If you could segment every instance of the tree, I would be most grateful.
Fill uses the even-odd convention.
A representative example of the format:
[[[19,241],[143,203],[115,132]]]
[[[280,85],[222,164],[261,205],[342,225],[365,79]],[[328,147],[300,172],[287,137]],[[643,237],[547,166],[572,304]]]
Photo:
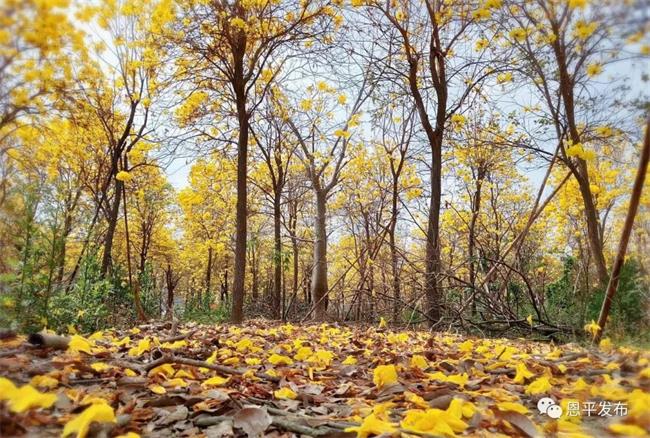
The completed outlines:
[[[274,102],[266,108],[262,116],[251,132],[261,154],[266,170],[266,181],[261,181],[258,185],[265,195],[270,199],[273,209],[273,234],[274,246],[273,263],[274,269],[273,280],[272,305],[273,317],[280,319],[283,301],[282,296],[282,271],[283,267],[282,244],[282,199],[285,186],[289,177],[289,169],[291,160],[295,154],[296,142],[292,144],[292,138],[287,135],[290,130],[286,122],[276,116],[275,112],[281,112],[279,106],[287,103],[286,102]]]
[[[555,136],[561,145],[560,160],[571,172],[576,181],[584,208],[584,216],[587,228],[587,240],[598,280],[604,286],[609,278],[604,251],[601,220],[598,216],[588,163],[594,156],[588,144],[601,138],[598,127],[607,111],[602,104],[606,101],[605,90],[599,91],[593,79],[601,74],[605,64],[616,62],[624,43],[619,28],[623,23],[622,18],[628,15],[624,11],[627,6],[608,5],[603,7],[586,7],[586,2],[563,2],[558,4],[545,0],[537,0],[533,2],[515,2],[509,9],[507,14],[510,30],[505,38],[508,44],[517,49],[521,68],[516,69],[530,81],[538,93],[539,102],[546,108],[546,121],[553,127]],[[600,94],[603,98],[598,105],[593,93]]]
[[[479,27],[479,22],[490,19],[492,11],[501,7],[502,0],[488,0],[476,9],[469,8],[461,2],[443,2],[426,0],[423,5],[405,1],[388,3],[356,1],[352,5],[360,7],[365,6],[365,19],[369,30],[374,29],[373,34],[376,41],[380,41],[383,51],[379,65],[383,65],[389,74],[382,77],[396,84],[405,84],[403,92],[412,98],[430,150],[430,176],[429,180],[430,196],[426,235],[425,268],[425,284],[428,318],[434,324],[440,319],[442,306],[442,269],[440,255],[440,222],[442,187],[442,158],[445,135],[450,124],[462,121],[462,109],[486,77],[498,72],[500,67],[490,58],[483,42],[477,52],[474,41],[487,41],[494,30]]]
[[[311,292],[314,308],[313,319],[320,320],[326,319],[328,303],[327,254],[327,201],[340,181],[341,173],[347,162],[347,151],[351,143],[351,130],[359,125],[360,109],[369,95],[370,84],[367,75],[358,88],[358,93],[352,105],[346,107],[347,97],[344,93],[336,96],[337,90],[325,82],[309,85],[306,90],[307,94],[300,102],[298,106],[302,112],[301,120],[294,120],[295,115],[287,114],[288,122],[299,143],[301,152],[299,156],[304,165],[305,171],[315,198],[316,214],[314,225],[314,238]],[[333,119],[333,112],[337,106],[343,106],[347,113],[344,119],[339,120]]]
[[[229,3],[183,0],[178,2],[181,28],[178,32],[169,32],[171,43],[180,49],[177,78],[188,80],[192,85],[189,95],[208,100],[208,114],[234,115],[237,124],[226,128],[226,132],[205,133],[216,142],[235,143],[237,150],[237,194],[232,321],[239,324],[243,318],[244,291],[246,270],[248,152],[251,117],[269,89],[269,85],[285,63],[300,50],[299,44],[325,33],[335,12],[327,0],[289,1],[238,1]]]

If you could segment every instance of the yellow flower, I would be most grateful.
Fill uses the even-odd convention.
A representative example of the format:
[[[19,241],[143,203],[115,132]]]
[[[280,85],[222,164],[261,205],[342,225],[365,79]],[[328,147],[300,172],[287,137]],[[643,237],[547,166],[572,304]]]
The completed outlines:
[[[589,77],[593,77],[599,75],[603,70],[602,66],[600,64],[596,63],[591,63],[593,64],[589,64],[586,68],[586,72]]]
[[[497,75],[497,83],[504,83],[511,82],[513,77],[512,72],[504,72],[506,73],[501,73]]]
[[[132,176],[129,172],[125,171],[121,171],[116,174],[115,179],[119,181],[126,182],[131,181],[133,177]]]
[[[310,357],[313,353],[313,351],[310,347],[304,346],[306,347],[300,347],[297,351],[293,358],[293,359],[297,361],[301,361],[305,360]]]
[[[338,129],[334,131],[334,135],[337,137],[343,137],[347,139],[348,138],[351,136],[350,132],[342,129]]]
[[[395,15],[396,20],[401,21],[405,19],[406,18],[406,14],[401,10],[398,10]]]
[[[245,352],[253,347],[254,347],[253,341],[249,338],[242,338],[242,339],[238,341],[235,345],[236,350],[241,353]]]
[[[36,408],[49,408],[56,402],[57,398],[56,394],[42,393],[29,384],[18,388],[8,379],[0,377],[0,401],[4,400],[8,400],[8,406],[10,411],[16,413],[21,413],[29,409]]]
[[[476,10],[472,13],[472,17],[478,21],[486,19],[491,17],[491,13],[488,9],[484,8],[481,8]]]
[[[595,22],[588,23],[583,20],[579,20],[576,24],[576,26],[573,32],[573,36],[579,39],[584,40],[593,34],[597,28],[597,23]]]
[[[631,424],[623,424],[620,423],[616,424],[612,424],[607,427],[612,432],[629,437],[640,436],[638,437],[647,436],[646,430],[639,426]]]
[[[62,437],[64,438],[73,433],[77,433],[77,438],[85,438],[88,432],[90,425],[94,422],[105,422],[116,423],[116,418],[113,409],[107,403],[96,403],[98,404],[93,404],[87,408],[80,414],[65,424],[62,434]]]
[[[172,364],[166,363],[168,364],[163,364],[156,367],[150,370],[148,373],[149,376],[162,375],[166,377],[170,377],[175,374],[175,370]]]
[[[230,20],[230,25],[234,27],[238,28],[242,30],[245,30],[247,26],[245,21],[241,18],[239,17],[235,17]]]
[[[375,368],[373,372],[373,383],[379,388],[396,383],[398,378],[397,373],[396,367],[391,364],[389,365],[380,365]]]
[[[429,367],[428,361],[427,360],[424,356],[420,355],[413,355],[413,356],[410,361],[410,366],[413,368],[418,368],[423,370]]]
[[[268,360],[271,364],[276,365],[291,365],[293,364],[293,360],[287,356],[281,355],[275,353],[270,356],[269,356]]]
[[[608,126],[599,126],[595,128],[595,130],[596,134],[602,137],[609,137],[613,135],[613,129]]]
[[[347,100],[347,96],[344,94],[340,94],[337,98],[338,103],[342,105],[344,105],[345,104]]]
[[[527,36],[527,31],[520,27],[518,27],[513,29],[509,32],[509,36],[516,41],[521,42],[525,40]]]
[[[417,409],[407,411],[401,423],[403,429],[417,433],[425,434],[451,436],[455,436],[456,433],[464,431],[468,426],[468,424],[446,411],[438,409],[429,409],[423,410]]]
[[[307,359],[307,362],[316,364],[320,366],[329,366],[334,358],[334,354],[330,351],[319,349],[312,355]]]
[[[373,413],[365,418],[360,426],[350,427],[343,430],[346,432],[356,432],[358,438],[366,438],[371,435],[391,434],[396,431],[395,424],[380,419]]]
[[[585,332],[590,333],[594,339],[596,335],[600,332],[601,328],[593,319],[590,323],[585,325],[584,328]]]
[[[309,111],[312,109],[313,105],[312,100],[310,99],[303,99],[300,103],[300,108],[304,111]]]
[[[417,407],[426,409],[430,407],[430,405],[421,397],[411,392],[407,391],[404,394],[405,400],[411,403]]]
[[[260,77],[262,81],[267,83],[271,81],[273,77],[274,73],[272,70],[268,69],[263,69],[260,75]]]
[[[36,387],[51,389],[57,387],[59,383],[58,379],[45,375],[36,375],[30,380],[30,384]]]
[[[477,51],[481,51],[485,49],[489,46],[489,41],[486,39],[482,38],[482,39],[477,40],[475,44],[475,50]]]
[[[493,9],[500,8],[502,5],[502,0],[486,0],[483,6],[489,9]]]
[[[280,389],[275,391],[274,392],[274,396],[278,399],[289,399],[293,400],[297,398],[297,394],[294,391],[287,387],[284,387]]]
[[[531,383],[525,388],[525,393],[529,395],[534,395],[543,393],[547,393],[552,387],[548,376],[542,376]]]
[[[568,0],[568,4],[570,8],[583,8],[586,6],[587,2],[587,0]]]
[[[529,412],[528,408],[519,403],[511,402],[499,402],[501,403],[497,403],[497,408],[502,411],[509,411],[516,412],[521,414],[525,414]]]
[[[215,376],[213,377],[208,379],[202,382],[202,386],[221,386],[228,382],[230,378],[226,378],[219,376]]]
[[[75,353],[82,352],[89,354],[92,354],[92,344],[88,340],[81,336],[77,335],[73,335],[68,345],[68,351]]]
[[[144,338],[138,342],[138,345],[129,349],[128,354],[130,356],[139,356],[150,349],[151,347],[151,342],[149,338]]]
[[[453,114],[451,117],[451,122],[457,125],[461,125],[465,124],[466,120],[465,116],[464,116],[461,114]]]

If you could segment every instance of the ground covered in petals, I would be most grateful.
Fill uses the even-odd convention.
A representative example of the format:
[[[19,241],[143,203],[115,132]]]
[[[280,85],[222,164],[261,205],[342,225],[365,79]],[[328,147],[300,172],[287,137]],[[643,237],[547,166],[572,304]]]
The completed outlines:
[[[45,333],[29,337],[5,334],[0,342],[0,436],[195,436],[218,437],[241,436],[320,436],[324,437],[408,436],[647,436],[650,431],[650,352],[615,347],[605,340],[598,349],[515,340],[466,338],[450,334],[392,330],[388,328],[333,325],[283,325],[265,321],[252,321],[243,326],[176,326],[170,323],[151,324],[124,331],[116,330],[60,337]]]

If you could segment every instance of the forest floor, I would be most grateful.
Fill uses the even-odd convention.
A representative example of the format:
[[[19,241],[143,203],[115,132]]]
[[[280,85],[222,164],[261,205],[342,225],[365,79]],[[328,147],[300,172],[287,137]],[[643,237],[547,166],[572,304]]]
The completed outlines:
[[[217,437],[240,436],[280,436],[363,437],[376,435],[429,436],[647,436],[650,431],[650,352],[612,346],[605,341],[598,350],[571,344],[561,346],[518,340],[468,338],[444,333],[393,331],[388,328],[329,325],[282,325],[257,319],[242,326],[221,325],[215,326],[151,324],[127,330],[109,330],[88,335],[58,338],[48,335],[32,337],[30,341],[51,346],[34,346],[23,336],[6,336],[0,343],[0,436],[100,436],[196,436]]]

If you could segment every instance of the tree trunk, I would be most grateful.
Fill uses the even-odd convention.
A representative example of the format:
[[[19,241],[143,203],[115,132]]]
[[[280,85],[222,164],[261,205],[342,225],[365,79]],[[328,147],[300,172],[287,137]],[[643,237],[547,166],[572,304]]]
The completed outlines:
[[[206,267],[205,288],[206,292],[206,296],[209,296],[211,289],[212,263],[213,265],[213,248],[209,246],[208,253],[208,258]]]
[[[238,142],[237,173],[236,229],[235,243],[234,272],[231,319],[233,323],[241,323],[243,319],[243,308],[245,292],[247,229],[247,164],[249,129],[249,116],[246,109],[245,85],[243,81],[243,54],[237,54],[238,58],[235,62],[235,75],[236,81],[234,85],[239,129]]]
[[[166,306],[167,308],[167,317],[173,320],[173,311],[174,295],[174,291],[176,284],[173,279],[173,270],[169,262],[165,271],[165,275],[167,290]]]
[[[224,271],[224,275],[221,290],[221,302],[223,305],[228,298],[228,271],[227,267]]]
[[[397,324],[401,320],[400,316],[401,288],[399,273],[399,258],[396,245],[396,240],[395,236],[397,221],[398,186],[396,181],[393,182],[391,221],[388,232],[389,236],[389,242],[391,257],[391,266],[393,297],[393,322]]]
[[[439,225],[441,201],[441,139],[437,145],[432,145],[431,180],[431,195],[429,208],[427,234],[425,258],[425,287],[427,302],[427,314],[432,325],[439,320],[441,315],[441,305],[440,280],[439,276],[441,268],[439,236]]]
[[[328,299],[327,294],[328,290],[327,273],[327,241],[326,218],[326,200],[327,196],[324,191],[316,191],[316,205],[317,215],[315,225],[314,258],[313,262],[311,292],[312,300],[314,304],[314,319],[320,321],[325,320],[327,315]]]
[[[609,276],[603,251],[602,241],[600,237],[598,216],[591,190],[586,162],[580,159],[578,166],[578,171],[577,180],[581,195],[583,199],[585,218],[587,225],[587,234],[589,246],[592,253],[594,264],[595,262],[596,271],[600,284],[604,286],[609,282]]]
[[[297,296],[297,293],[299,285],[299,251],[297,238],[293,236],[292,237],[293,263],[293,271],[292,292],[294,296]]]
[[[587,225],[587,232],[589,243],[600,284],[604,287],[608,283],[609,277],[603,251],[603,247],[599,231],[599,221],[589,181],[589,176],[586,162],[578,157],[577,168],[573,173],[577,180],[584,205],[585,218]],[[557,39],[553,45],[558,67],[560,91],[565,110],[566,121],[571,141],[575,145],[581,142],[580,135],[578,131],[575,116],[574,83],[568,71],[565,49]]]
[[[72,230],[72,213],[66,210],[65,220],[64,218],[63,234],[60,241],[60,249],[57,263],[58,269],[56,280],[57,285],[62,285],[64,276],[66,255],[67,249],[67,239],[70,234]]]
[[[258,266],[256,254],[256,248],[257,244],[254,238],[250,243],[251,257],[251,264],[252,286],[252,298],[254,303],[258,303],[259,299],[259,291],[258,270]]]
[[[107,274],[112,263],[112,249],[114,236],[118,220],[119,212],[121,201],[123,182],[115,179],[115,189],[113,203],[108,220],[108,226],[104,242],[104,250],[102,258],[101,271],[102,277]]]
[[[276,192],[274,199],[274,273],[272,298],[273,308],[273,316],[277,319],[279,319],[281,315],[282,285],[282,252],[281,229],[281,215],[280,194]]]
[[[483,177],[483,172],[479,168],[476,184],[474,196],[472,203],[472,214],[469,226],[468,247],[469,269],[469,283],[474,289],[476,281],[476,268],[477,264],[475,259],[476,231],[476,226],[480,212],[481,196]],[[476,306],[473,289],[469,292],[469,297],[472,301],[471,306],[472,315],[476,315]]]

